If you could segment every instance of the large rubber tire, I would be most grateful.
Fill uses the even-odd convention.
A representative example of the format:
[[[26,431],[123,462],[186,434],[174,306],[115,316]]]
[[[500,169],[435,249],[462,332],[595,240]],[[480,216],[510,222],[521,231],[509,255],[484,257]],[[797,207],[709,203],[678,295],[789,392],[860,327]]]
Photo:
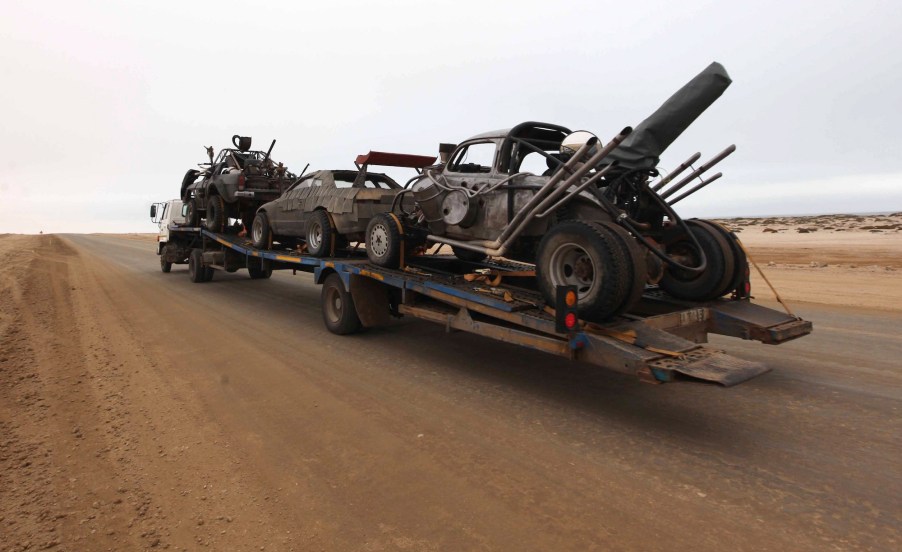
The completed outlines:
[[[165,260],[165,251],[162,251],[160,255],[160,259],[161,271],[164,273],[169,273],[172,267],[172,263]]]
[[[270,263],[263,260],[263,259],[255,257],[249,257],[247,260],[247,269],[251,279],[267,279],[271,277],[272,273],[272,268]]]
[[[730,247],[734,260],[732,277],[718,296],[722,296],[734,290],[740,289],[747,275],[748,267],[748,261],[747,256],[738,242],[738,238],[729,229],[718,223],[703,219],[695,219],[697,223],[707,225],[717,233],[722,236]]]
[[[226,210],[224,201],[220,195],[214,195],[209,197],[207,204],[205,224],[206,229],[212,232],[222,232],[223,230],[226,218]]]
[[[476,263],[484,261],[487,256],[486,254],[458,247],[452,246],[453,255],[463,261]]]
[[[336,238],[336,233],[328,213],[322,209],[312,212],[306,223],[305,236],[308,253],[315,257],[325,257],[332,256],[334,249],[333,244]]]
[[[261,210],[255,217],[250,230],[251,238],[254,246],[260,249],[270,249],[272,246],[272,233],[267,214]]]
[[[208,281],[206,277],[206,271],[208,268],[203,266],[202,249],[196,248],[191,250],[188,259],[188,269],[190,280],[195,283],[200,283]]]
[[[705,301],[714,299],[723,294],[731,282],[734,270],[734,257],[729,244],[720,233],[709,225],[690,219],[687,224],[701,246],[707,261],[706,269],[700,274],[694,274],[668,266],[660,283],[662,289],[676,298],[695,301]],[[688,259],[689,267],[699,262],[699,256],[689,236],[684,232],[668,240],[665,246],[668,255]]]
[[[645,251],[631,235],[622,227],[615,223],[607,221],[600,221],[593,224],[605,227],[616,240],[626,261],[628,277],[626,283],[627,292],[623,302],[617,309],[617,314],[626,312],[638,303],[642,296],[648,278]]]
[[[185,219],[185,223],[190,227],[198,227],[200,223],[201,218],[198,209],[196,199],[191,198],[187,203],[187,211]]]
[[[365,238],[365,242],[368,259],[374,264],[387,268],[399,268],[402,255],[403,240],[402,230],[397,219],[389,213],[379,213],[368,224]]]
[[[188,196],[189,194],[187,190],[190,185],[193,184],[199,174],[200,174],[198,170],[193,169],[189,169],[184,176],[183,179],[180,190],[180,198],[185,202],[187,202],[189,198]]]
[[[360,330],[362,326],[357,314],[351,294],[345,288],[340,276],[336,272],[327,276],[323,284],[321,295],[321,308],[325,325],[328,330],[334,334],[343,335],[354,333]]]
[[[630,269],[620,247],[618,239],[604,226],[573,220],[555,224],[540,242],[536,260],[536,277],[538,285],[548,304],[555,305],[556,288],[561,285],[577,285],[578,312],[582,318],[598,322],[603,321],[615,315],[628,296],[627,285],[630,279]]]

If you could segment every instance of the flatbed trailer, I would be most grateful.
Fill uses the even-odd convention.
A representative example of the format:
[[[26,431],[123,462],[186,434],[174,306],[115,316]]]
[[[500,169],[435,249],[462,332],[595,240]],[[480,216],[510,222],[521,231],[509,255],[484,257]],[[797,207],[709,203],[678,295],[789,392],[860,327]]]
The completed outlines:
[[[209,281],[215,269],[233,271],[247,267],[253,278],[268,277],[273,269],[312,272],[315,283],[322,285],[321,304],[325,324],[333,333],[344,334],[388,323],[392,316],[409,316],[440,324],[448,331],[464,331],[628,374],[652,384],[687,378],[731,386],[769,371],[764,364],[739,359],[705,345],[708,334],[719,334],[776,345],[811,333],[813,324],[797,317],[752,303],[748,298],[693,302],[674,299],[652,285],[648,287],[639,304],[626,314],[602,324],[580,322],[574,332],[557,332],[553,310],[547,306],[541,294],[527,285],[532,266],[509,261],[465,262],[448,255],[418,255],[407,260],[402,269],[388,269],[371,264],[363,253],[351,251],[342,257],[319,258],[288,250],[263,250],[254,247],[248,239],[235,234],[215,233],[201,228],[170,226],[170,236],[194,256],[188,267],[195,282]]]

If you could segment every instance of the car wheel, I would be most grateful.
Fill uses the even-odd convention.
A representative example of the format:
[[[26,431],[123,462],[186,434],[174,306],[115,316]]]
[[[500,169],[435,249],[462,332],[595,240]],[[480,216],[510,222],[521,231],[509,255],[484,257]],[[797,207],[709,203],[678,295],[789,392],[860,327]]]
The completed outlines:
[[[460,260],[468,262],[480,262],[486,259],[487,255],[484,253],[479,252],[454,246],[452,246],[453,254]]]
[[[677,298],[695,301],[712,300],[725,293],[733,278],[734,266],[734,256],[729,244],[720,233],[708,225],[695,220],[685,221],[699,243],[707,261],[705,270],[697,275],[668,265],[660,284],[662,289]],[[687,266],[697,266],[700,260],[700,256],[691,239],[684,231],[665,242],[666,254]]]
[[[261,210],[256,216],[251,227],[251,237],[254,246],[260,249],[271,249],[272,245],[272,237],[271,228],[269,223],[267,214]]]
[[[388,268],[399,268],[402,254],[402,229],[397,218],[389,213],[382,213],[375,216],[368,224],[365,239],[365,243],[368,259],[376,265]]]
[[[271,277],[272,273],[271,264],[263,259],[254,257],[250,257],[247,261],[247,269],[251,279],[267,279]]]
[[[206,276],[206,271],[208,268],[203,266],[203,254],[201,249],[197,248],[191,250],[188,259],[188,270],[191,282],[200,283],[207,281]]]
[[[206,213],[205,227],[212,232],[222,232],[225,221],[225,204],[221,196],[217,195],[209,197]]]
[[[323,210],[317,210],[312,213],[306,224],[305,237],[307,245],[307,250],[310,255],[317,257],[326,257],[334,254],[333,241],[334,243],[336,233],[328,213]]]
[[[623,303],[616,309],[618,314],[625,312],[634,306],[641,298],[648,280],[648,267],[644,248],[623,228],[615,223],[607,221],[593,223],[607,228],[621,250],[627,268],[625,286],[626,294]]]
[[[616,237],[606,227],[580,221],[566,221],[553,226],[540,242],[536,262],[536,276],[538,285],[547,302],[553,306],[556,299],[556,290],[558,286],[572,285],[576,287],[578,299],[578,312],[582,318],[594,321],[602,321],[614,315],[627,298],[626,284],[629,279],[629,270]]]
[[[199,226],[200,222],[200,216],[197,205],[197,200],[192,198],[188,201],[187,206],[187,211],[185,219],[186,223],[189,227],[195,227]]]
[[[340,276],[336,272],[327,276],[323,284],[321,295],[321,308],[325,325],[329,331],[335,334],[344,335],[354,333],[360,330],[361,324],[351,295],[345,288]]]

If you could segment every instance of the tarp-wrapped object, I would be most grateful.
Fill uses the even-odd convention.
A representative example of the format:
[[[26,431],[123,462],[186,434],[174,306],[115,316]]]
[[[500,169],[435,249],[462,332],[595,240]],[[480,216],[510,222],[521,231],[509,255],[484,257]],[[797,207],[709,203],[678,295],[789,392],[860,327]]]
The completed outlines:
[[[620,162],[621,167],[632,169],[649,169],[657,166],[660,156],[672,142],[702,114],[713,102],[717,100],[732,82],[724,67],[720,63],[714,62],[675,93],[651,115],[634,128],[633,132],[605,159],[606,163],[615,160]]]

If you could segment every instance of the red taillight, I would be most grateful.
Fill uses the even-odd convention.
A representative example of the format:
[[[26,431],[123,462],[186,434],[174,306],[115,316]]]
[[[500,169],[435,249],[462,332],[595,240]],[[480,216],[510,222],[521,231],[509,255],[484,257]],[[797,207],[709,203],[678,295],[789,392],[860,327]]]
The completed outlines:
[[[744,284],[744,295],[749,297],[751,288],[750,282],[746,281]]]
[[[573,313],[567,313],[564,320],[565,324],[568,329],[572,329],[576,327],[578,321],[577,316]]]
[[[238,190],[244,191],[246,183],[246,178],[244,174],[243,173],[239,175],[238,182]]]

